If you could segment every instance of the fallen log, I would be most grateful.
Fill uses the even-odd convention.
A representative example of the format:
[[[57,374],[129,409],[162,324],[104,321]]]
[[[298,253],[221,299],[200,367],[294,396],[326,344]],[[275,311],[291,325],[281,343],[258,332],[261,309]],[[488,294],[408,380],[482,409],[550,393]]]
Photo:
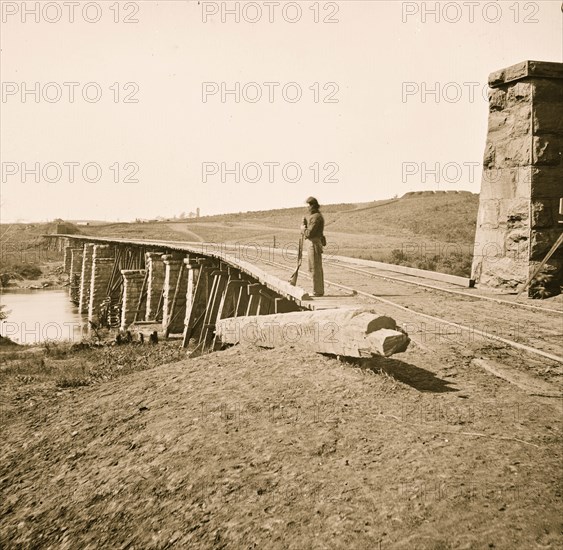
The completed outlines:
[[[393,319],[365,309],[327,309],[329,310],[295,312],[289,313],[228,318],[219,320],[216,325],[216,335],[223,344],[251,343],[261,347],[272,348],[288,344],[320,353],[325,353],[349,357],[370,357],[376,355],[388,356],[405,351],[410,341],[408,335],[399,329]]]

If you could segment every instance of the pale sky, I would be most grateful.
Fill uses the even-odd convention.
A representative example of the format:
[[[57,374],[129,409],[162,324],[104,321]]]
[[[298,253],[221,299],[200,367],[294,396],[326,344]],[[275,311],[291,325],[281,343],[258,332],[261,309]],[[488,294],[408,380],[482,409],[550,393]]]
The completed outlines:
[[[304,198],[315,194],[321,203],[372,201],[415,190],[462,189],[478,193],[487,126],[486,84],[489,73],[527,59],[562,62],[563,52],[561,1],[440,2],[440,22],[429,12],[437,2],[376,1],[300,2],[301,14],[288,2],[239,2],[240,22],[224,10],[236,10],[237,2],[157,1],[98,1],[83,14],[85,2],[78,3],[71,23],[68,2],[41,2],[39,13],[22,16],[23,8],[33,9],[34,2],[2,2],[1,43],[1,221],[65,219],[126,220],[178,214],[200,208],[202,215],[303,205]],[[232,94],[221,100],[221,88],[234,89],[237,84],[245,92],[236,103]],[[440,98],[420,90],[437,86]],[[234,180],[235,162],[240,164],[240,182]],[[69,182],[70,163],[75,163],[74,182]],[[428,170],[439,169],[440,174],[424,173],[424,162]],[[315,162],[321,179],[315,183]],[[301,99],[289,102],[300,89]],[[202,99],[203,84],[210,93]],[[127,96],[139,102],[124,103]],[[88,163],[87,178],[81,174]],[[68,99],[74,88],[74,103]],[[123,23],[124,17],[138,22]],[[35,182],[36,162],[40,171]]]

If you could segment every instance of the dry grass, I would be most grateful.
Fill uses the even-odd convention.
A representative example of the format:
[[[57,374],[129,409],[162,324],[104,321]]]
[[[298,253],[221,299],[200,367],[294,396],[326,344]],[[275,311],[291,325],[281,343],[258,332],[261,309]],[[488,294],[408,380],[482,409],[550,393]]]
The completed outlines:
[[[471,262],[478,206],[478,195],[465,193],[422,196],[368,203],[327,205],[322,207],[326,222],[326,231],[330,253],[411,266],[468,276]],[[306,209],[299,207],[275,210],[228,214],[176,221],[160,222],[93,224],[80,230],[95,236],[180,241],[202,241],[214,243],[274,245],[278,248],[295,245],[299,237],[299,226]],[[34,224],[16,226],[0,226],[3,265],[42,265],[49,261],[62,259],[62,255],[53,251],[45,252],[40,235],[53,231],[54,225]]]
[[[181,349],[175,341],[163,342],[157,346],[130,344],[118,346],[85,341],[77,344],[66,342],[45,342],[42,347],[21,346],[15,351],[4,348],[0,351],[0,383],[4,391],[18,391],[18,386],[36,383],[44,389],[69,388],[89,385],[185,358],[186,350]]]
[[[469,277],[479,197],[470,193],[458,194],[432,195],[371,203],[328,205],[323,207],[330,253],[393,263]],[[304,213],[303,207],[277,210],[228,214],[174,222],[99,225],[91,228],[95,235],[193,241],[195,235],[202,241],[211,243],[248,244],[271,247],[275,241],[277,249],[295,245],[298,239],[300,220]]]

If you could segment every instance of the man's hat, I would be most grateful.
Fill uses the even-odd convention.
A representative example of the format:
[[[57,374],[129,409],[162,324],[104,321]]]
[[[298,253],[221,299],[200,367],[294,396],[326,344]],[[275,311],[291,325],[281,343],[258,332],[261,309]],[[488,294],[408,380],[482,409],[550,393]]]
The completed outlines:
[[[319,207],[319,204],[316,198],[311,196],[307,198],[305,202],[310,205]]]

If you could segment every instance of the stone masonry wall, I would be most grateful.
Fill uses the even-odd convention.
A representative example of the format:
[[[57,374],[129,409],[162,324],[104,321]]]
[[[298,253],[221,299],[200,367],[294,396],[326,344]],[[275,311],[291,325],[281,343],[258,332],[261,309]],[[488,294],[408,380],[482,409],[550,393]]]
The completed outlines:
[[[69,274],[69,279],[70,285],[69,290],[71,301],[76,304],[79,304],[83,256],[83,248],[71,248],[71,262]]]
[[[78,310],[79,313],[87,313],[88,311],[90,290],[92,270],[92,266],[94,245],[87,242],[84,246],[81,276],[79,301]]]
[[[558,212],[560,199],[563,195],[563,160],[561,156],[563,141],[563,64],[528,61],[494,73],[490,77],[489,127],[485,153],[475,244],[472,277],[480,286],[515,289],[526,280],[551,247],[563,229]],[[563,253],[561,249],[547,265],[547,269],[561,279],[563,268]]]
[[[88,317],[90,321],[97,321],[100,306],[107,296],[108,286],[113,270],[115,261],[113,248],[107,245],[95,245],[93,254],[92,273],[89,298]]]
[[[155,320],[158,306],[163,288],[165,276],[165,267],[160,253],[148,252],[146,255],[146,267],[149,273],[148,278],[147,287],[146,313],[145,318],[147,320]]]
[[[121,330],[126,330],[129,325],[134,321],[136,309],[137,309],[145,274],[145,270],[121,270],[124,282],[123,289],[122,311],[121,326]]]
[[[72,259],[72,246],[66,246],[64,249],[64,272],[68,274],[70,274],[71,263]]]
[[[171,318],[171,309],[179,274],[186,255],[172,254],[162,256],[165,267],[164,293],[163,306],[163,317],[162,322],[163,328],[166,328]],[[183,328],[185,312],[187,281],[187,270],[183,269],[180,281],[180,288],[176,303],[176,308],[180,310],[174,318],[174,322],[170,327],[171,332],[182,332]]]

